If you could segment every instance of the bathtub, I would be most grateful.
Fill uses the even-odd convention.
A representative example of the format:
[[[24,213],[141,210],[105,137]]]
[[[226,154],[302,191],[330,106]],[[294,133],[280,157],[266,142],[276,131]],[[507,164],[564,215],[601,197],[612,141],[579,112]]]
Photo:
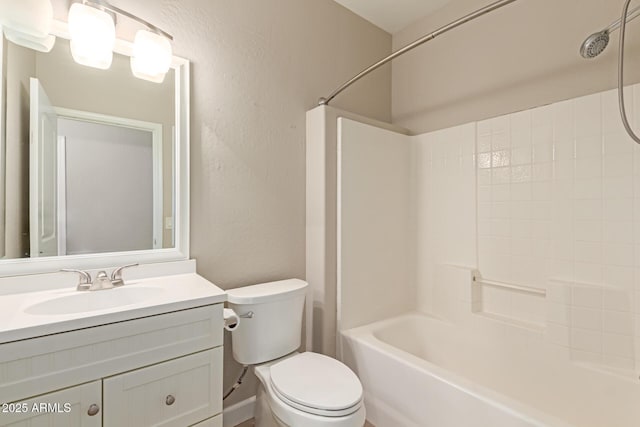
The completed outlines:
[[[358,374],[364,387],[367,418],[377,427],[529,427],[534,426],[557,427],[640,427],[640,382],[637,377],[624,377],[572,363],[562,347],[546,343],[543,331],[529,331],[477,316],[464,327],[418,313],[411,313],[341,332],[341,359]]]

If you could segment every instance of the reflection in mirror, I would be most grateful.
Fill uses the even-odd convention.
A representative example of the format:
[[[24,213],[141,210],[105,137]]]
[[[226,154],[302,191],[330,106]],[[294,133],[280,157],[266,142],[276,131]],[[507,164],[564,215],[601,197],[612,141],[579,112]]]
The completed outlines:
[[[0,242],[0,251],[5,259],[25,257],[42,257],[169,248],[174,248],[175,197],[174,192],[175,76],[172,68],[161,85],[135,78],[131,72],[128,57],[116,53],[110,70],[101,70],[80,66],[72,60],[68,40],[59,38],[50,53],[37,52],[4,41],[3,62],[6,79],[6,142],[3,175],[6,185],[5,203],[4,242]]]

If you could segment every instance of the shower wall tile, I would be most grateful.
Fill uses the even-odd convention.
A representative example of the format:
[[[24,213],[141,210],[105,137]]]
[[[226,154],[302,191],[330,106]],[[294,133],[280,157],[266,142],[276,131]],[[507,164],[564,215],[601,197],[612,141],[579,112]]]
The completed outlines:
[[[620,139],[620,143],[627,142],[632,148],[633,153],[630,157],[634,160],[632,169],[633,177],[632,181],[633,193],[633,234],[632,232],[634,247],[634,279],[632,288],[630,290],[631,294],[636,296],[632,299],[631,310],[635,313],[633,325],[635,340],[634,350],[636,371],[640,370],[640,268],[640,231],[640,146],[633,141],[621,129],[620,133],[623,135]],[[633,107],[629,113],[632,120],[632,124],[637,134],[640,123],[640,118],[637,116],[640,111],[640,85],[635,85],[632,90],[633,95],[626,94],[627,102],[632,101]]]
[[[627,312],[621,312],[610,310],[605,310],[602,323],[603,332],[608,333],[618,334],[626,336],[634,336],[633,323],[633,318],[631,314]]]
[[[574,116],[574,123],[580,125],[575,127],[575,137],[579,140],[583,138],[589,138],[602,133],[602,122],[601,118],[602,112],[602,96],[600,93],[574,99],[574,107],[575,111]],[[580,144],[575,144],[577,148]]]
[[[572,307],[571,312],[571,325],[575,328],[579,328],[596,332],[602,332],[603,325],[602,314],[602,310],[598,309],[591,309],[576,307]]]
[[[618,116],[616,91],[609,91],[415,137],[416,153],[423,153],[413,160],[417,185],[418,308],[432,312],[451,313],[454,307],[446,302],[455,297],[446,280],[434,280],[440,265],[452,264],[476,267],[484,279],[547,289],[546,299],[490,287],[474,285],[464,289],[467,294],[475,290],[478,297],[464,300],[475,312],[482,311],[533,325],[544,325],[547,340],[563,349],[571,360],[598,364],[618,369],[640,369],[640,147],[627,136]],[[640,127],[640,84],[627,90],[628,112],[636,128]]]
[[[640,292],[640,147],[627,136],[617,112],[617,93],[608,91],[480,122],[477,126],[478,226],[478,269],[486,279],[546,288],[548,292],[544,316],[549,341],[569,348],[572,360],[598,363],[627,370],[640,359],[636,337],[640,328],[636,318],[640,309],[640,299],[632,297]],[[510,299],[494,291],[485,293],[483,303],[486,310],[522,318],[532,315]],[[627,90],[628,112],[640,129],[640,119],[633,113],[640,110],[640,85]]]
[[[551,105],[551,119],[554,137],[554,141],[567,141],[570,143],[563,147],[572,149],[568,151],[562,151],[562,158],[569,158],[573,159],[575,155],[574,146],[572,142],[574,137],[574,125],[573,127],[575,113],[572,99],[567,101],[559,102]],[[558,154],[557,148],[555,153]]]
[[[636,265],[635,248],[632,242],[633,228],[640,228],[640,221],[634,217],[634,201],[637,205],[640,200],[634,193],[634,158],[630,153],[637,149],[623,131],[616,113],[617,101],[615,91],[609,91],[484,121],[477,124],[479,190],[478,194],[480,248],[491,248],[487,251],[480,250],[478,255],[480,270],[485,277],[543,287],[550,276],[597,285],[611,285],[607,281],[615,281],[617,286],[629,287],[630,283],[614,267],[629,267]],[[513,268],[514,263],[537,266],[535,268]],[[509,262],[509,267],[499,265],[505,260]],[[504,210],[510,210],[508,222]],[[532,232],[534,219],[536,233]]]
[[[550,325],[554,325],[569,326],[571,318],[569,311],[567,309],[567,304],[563,303],[551,302],[546,302],[546,320]]]
[[[551,343],[565,347],[570,347],[570,331],[569,327],[563,325],[557,324],[549,324],[546,329],[546,334],[547,338]]]
[[[549,281],[547,288],[546,300],[550,303],[557,303],[565,305],[571,304],[572,299],[572,295],[571,288],[567,287],[564,283],[558,282]]]
[[[584,262],[574,261],[574,279],[577,283],[581,283],[592,284],[596,286],[600,285],[603,281],[604,273],[604,269],[602,264],[589,262]]]
[[[602,364],[604,359],[601,352],[591,352],[574,349],[571,350],[573,358],[572,360],[579,360],[580,362],[594,364]]]
[[[605,333],[602,340],[603,350],[603,354],[624,358],[633,359],[634,357],[634,341],[630,339],[628,335],[609,333]]]
[[[628,371],[633,370],[635,365],[635,361],[631,358],[614,356],[615,355],[603,354],[603,364],[618,369]]]
[[[550,202],[553,196],[551,181],[553,174],[553,126],[551,122],[552,110],[548,108],[537,112],[526,111],[481,122],[477,124],[478,176],[483,178],[477,193],[478,200],[479,262],[483,276],[501,281],[532,284],[545,277],[539,266],[547,264],[548,250],[551,246],[550,229],[552,216]],[[503,312],[513,311],[505,308]],[[488,302],[488,308],[494,303]],[[485,178],[491,176],[490,182]]]
[[[576,327],[571,327],[570,337],[571,341],[571,348],[578,351],[588,352],[602,356],[602,333],[597,331],[583,329]]]
[[[630,301],[630,294],[629,289],[633,286],[635,271],[633,267],[619,266],[605,266],[604,278],[605,282],[611,285],[615,289],[612,291],[605,292],[605,295],[610,294],[617,294],[624,295],[624,297]],[[606,300],[604,308],[607,309]]]
[[[617,90],[604,92],[602,95],[602,114],[603,132],[605,135],[612,134],[626,135],[626,133],[619,115]],[[607,144],[607,141],[605,137],[605,154],[610,151],[631,153],[633,145],[618,143],[615,148]],[[631,104],[633,104],[633,91],[630,87],[625,92],[627,99],[627,105],[629,105],[629,100],[631,100]]]
[[[603,309],[605,310],[621,312],[627,312],[631,313],[631,309],[632,301],[628,292],[605,292],[603,300]]]
[[[478,176],[476,186],[476,161],[491,165],[491,139],[486,142],[487,155],[482,158],[476,155],[476,124],[470,124],[412,137],[413,162],[412,181],[416,187],[417,196],[416,205],[416,256],[418,260],[416,279],[419,297],[418,309],[449,318],[454,313],[453,306],[448,302],[456,293],[450,280],[443,280],[439,267],[444,264],[463,266],[474,269],[476,262],[476,237],[489,233],[493,224],[490,220],[492,210],[498,212],[501,204],[492,202],[492,197],[500,197],[499,193],[492,194],[492,180],[491,169],[487,168],[487,174]],[[476,192],[485,192],[486,203],[479,206],[476,202]]]
[[[575,286],[571,288],[572,296],[571,305],[579,307],[594,308],[598,308],[602,307],[603,303],[603,290],[599,288],[595,287],[581,287]]]

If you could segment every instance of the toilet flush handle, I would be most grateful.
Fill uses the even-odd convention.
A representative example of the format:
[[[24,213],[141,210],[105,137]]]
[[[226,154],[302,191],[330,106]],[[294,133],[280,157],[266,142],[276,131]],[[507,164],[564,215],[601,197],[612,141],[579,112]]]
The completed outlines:
[[[242,318],[248,318],[250,319],[254,317],[254,312],[250,311],[244,314],[240,314],[239,317]]]

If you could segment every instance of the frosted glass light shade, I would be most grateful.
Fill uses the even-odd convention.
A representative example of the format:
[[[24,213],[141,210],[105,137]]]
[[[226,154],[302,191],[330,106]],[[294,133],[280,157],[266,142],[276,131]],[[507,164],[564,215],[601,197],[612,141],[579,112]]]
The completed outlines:
[[[0,0],[0,25],[11,30],[15,33],[22,33],[28,36],[39,38],[44,38],[48,36],[51,28],[53,17],[53,9],[50,0]]]
[[[74,3],[70,8],[68,20],[71,39],[70,45],[72,56],[77,63],[83,65],[101,69],[108,69],[111,65],[113,57],[113,49],[115,41],[115,25],[111,16],[107,13],[98,9],[79,3]]]
[[[23,0],[19,1],[11,0],[0,0],[0,25],[3,29],[7,39],[18,45],[44,52],[49,52],[52,48],[55,42],[55,37],[49,34],[51,28],[53,17],[53,10],[50,0]]]
[[[13,30],[8,27],[4,27],[4,33],[6,38],[13,43],[27,48],[46,53],[51,51],[55,43],[56,38],[52,34],[44,37],[36,37],[28,34]]]
[[[171,65],[172,59],[172,49],[169,40],[165,37],[159,34],[144,30],[139,30],[136,34],[133,47],[133,54],[131,58],[131,68],[133,75],[139,78],[158,83],[162,83]]]

